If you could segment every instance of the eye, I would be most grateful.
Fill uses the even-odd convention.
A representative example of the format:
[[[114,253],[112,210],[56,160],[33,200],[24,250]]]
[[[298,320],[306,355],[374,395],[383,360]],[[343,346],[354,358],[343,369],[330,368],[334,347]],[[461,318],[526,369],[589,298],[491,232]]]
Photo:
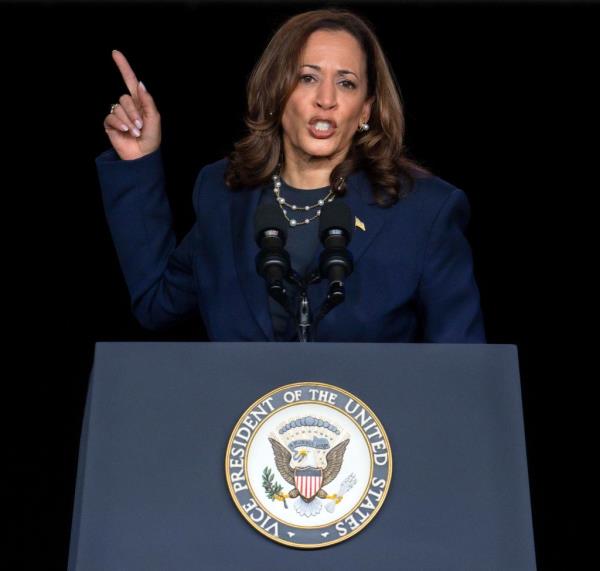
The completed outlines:
[[[344,80],[339,83],[342,85],[346,88],[351,90],[356,89],[356,84],[352,81],[348,80]],[[301,75],[299,80],[303,83],[312,83],[312,81],[307,81],[310,80],[314,80],[315,78],[314,76],[310,75]]]

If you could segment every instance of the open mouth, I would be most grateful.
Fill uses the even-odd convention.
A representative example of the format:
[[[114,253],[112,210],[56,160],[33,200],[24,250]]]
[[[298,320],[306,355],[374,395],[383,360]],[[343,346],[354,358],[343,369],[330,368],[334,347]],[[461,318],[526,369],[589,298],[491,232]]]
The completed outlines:
[[[317,121],[313,124],[309,124],[309,130],[312,136],[316,138],[323,139],[329,138],[335,131],[336,127],[332,123],[325,121]]]

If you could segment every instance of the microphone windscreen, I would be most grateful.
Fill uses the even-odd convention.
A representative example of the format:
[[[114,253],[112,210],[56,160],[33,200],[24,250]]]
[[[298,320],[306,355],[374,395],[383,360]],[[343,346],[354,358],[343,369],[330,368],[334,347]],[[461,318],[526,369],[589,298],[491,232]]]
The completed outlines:
[[[287,222],[279,206],[274,204],[262,204],[256,210],[254,219],[255,239],[259,245],[264,232],[268,230],[277,230],[281,237],[284,243],[287,241]]]
[[[331,202],[328,202],[322,207],[319,222],[319,235],[322,242],[330,229],[338,229],[343,231],[346,235],[348,242],[350,242],[354,227],[354,222],[351,210],[347,204],[342,200],[337,199]]]

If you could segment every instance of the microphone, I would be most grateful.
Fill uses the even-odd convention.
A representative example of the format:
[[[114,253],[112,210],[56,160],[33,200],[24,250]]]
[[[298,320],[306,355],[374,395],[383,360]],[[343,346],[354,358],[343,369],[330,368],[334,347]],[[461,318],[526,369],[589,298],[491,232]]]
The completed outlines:
[[[330,303],[336,305],[345,299],[344,281],[353,271],[353,261],[352,254],[347,249],[347,245],[351,240],[354,228],[351,210],[345,202],[340,200],[335,200],[324,205],[321,211],[319,227],[319,236],[324,248],[319,258],[319,269],[321,276],[327,277],[330,283],[329,290]]]
[[[256,257],[256,267],[258,274],[266,279],[269,295],[283,307],[289,315],[294,318],[297,326],[299,341],[308,341],[310,337],[310,330],[312,318],[304,282],[291,266],[289,253],[284,248],[287,238],[287,222],[279,206],[274,204],[263,204],[257,208],[254,221],[255,225],[255,239],[260,249]],[[300,295],[302,300],[296,316],[292,310],[291,303],[284,284],[286,278],[300,287]]]
[[[286,290],[283,281],[288,275],[290,271],[290,259],[289,254],[284,248],[287,238],[287,232],[286,221],[279,206],[272,204],[263,204],[257,208],[254,219],[255,239],[260,250],[256,257],[256,270],[266,281],[270,295],[287,308],[287,304],[281,300],[287,301]]]

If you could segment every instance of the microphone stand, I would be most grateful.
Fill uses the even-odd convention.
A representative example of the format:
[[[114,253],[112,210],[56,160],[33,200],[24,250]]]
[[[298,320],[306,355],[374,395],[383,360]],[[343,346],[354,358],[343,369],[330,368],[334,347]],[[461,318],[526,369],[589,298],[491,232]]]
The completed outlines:
[[[304,279],[292,269],[286,278],[300,289],[300,301],[295,314],[292,309],[285,287],[280,282],[269,287],[269,295],[279,303],[294,320],[296,327],[299,342],[310,342],[314,341],[319,323],[331,310],[345,300],[345,283],[339,279],[330,282],[326,298],[320,307],[314,321],[307,292],[308,286],[318,283],[323,279],[319,270],[315,270],[308,279]]]
[[[301,277],[298,273],[291,269],[289,277],[288,278],[300,289],[300,301],[295,316],[291,311],[287,311],[295,320],[298,338],[298,342],[305,342],[312,341],[312,331],[311,327],[312,323],[312,314],[309,299],[307,293],[307,285],[306,280]]]
[[[312,340],[311,332],[312,316],[307,291],[307,282],[296,271],[290,268],[289,273],[285,278],[297,286],[300,292],[300,302],[295,313],[293,310],[286,289],[281,280],[279,280],[268,286],[268,293],[275,301],[279,303],[292,318],[296,327],[299,342],[307,342]]]
[[[312,333],[311,326],[312,317],[311,314],[309,300],[307,294],[306,288],[302,288],[300,295],[300,303],[298,308],[297,323],[298,340],[301,342],[313,341],[311,334]]]
[[[321,305],[314,320],[312,333],[315,338],[317,333],[317,328],[320,322],[333,308],[342,303],[345,299],[345,285],[343,281],[338,279],[330,282],[327,295],[324,301]],[[318,270],[315,270],[311,276],[308,282],[309,285],[319,283],[323,278]]]

